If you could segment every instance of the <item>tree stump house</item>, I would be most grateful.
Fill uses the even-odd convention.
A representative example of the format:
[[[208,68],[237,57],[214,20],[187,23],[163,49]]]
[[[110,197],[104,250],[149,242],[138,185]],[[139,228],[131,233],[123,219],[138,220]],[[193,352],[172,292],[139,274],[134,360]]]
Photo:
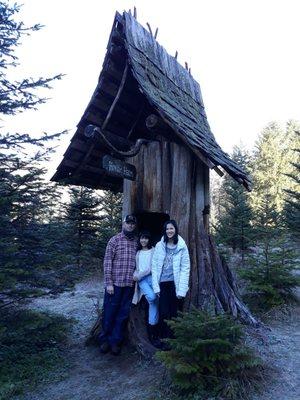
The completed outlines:
[[[189,290],[185,305],[187,309],[192,305],[216,313],[229,312],[248,323],[255,324],[255,320],[238,296],[236,285],[229,268],[221,261],[209,232],[209,212],[210,206],[209,183],[209,173],[211,169],[222,175],[221,168],[250,191],[250,182],[246,174],[218,145],[209,127],[199,85],[193,78],[189,70],[178,63],[177,56],[173,57],[157,42],[153,34],[140,25],[131,12],[116,13],[107,47],[107,51],[97,85],[68,148],[52,180],[68,184],[85,186],[97,189],[107,189],[117,192],[123,191],[123,215],[133,213],[137,216],[139,229],[148,228],[158,242],[164,222],[170,218],[175,219],[178,223],[180,233],[188,245],[192,265]],[[139,336],[138,317],[133,315],[132,320],[135,331]]]

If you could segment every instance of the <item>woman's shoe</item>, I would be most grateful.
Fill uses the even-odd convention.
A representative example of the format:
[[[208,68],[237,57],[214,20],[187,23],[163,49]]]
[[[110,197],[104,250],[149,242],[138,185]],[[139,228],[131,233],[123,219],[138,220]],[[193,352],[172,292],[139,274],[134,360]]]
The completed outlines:
[[[159,338],[158,331],[158,324],[154,325],[152,325],[148,324],[148,333],[149,339],[152,345],[157,348],[159,349],[161,348],[163,344]]]

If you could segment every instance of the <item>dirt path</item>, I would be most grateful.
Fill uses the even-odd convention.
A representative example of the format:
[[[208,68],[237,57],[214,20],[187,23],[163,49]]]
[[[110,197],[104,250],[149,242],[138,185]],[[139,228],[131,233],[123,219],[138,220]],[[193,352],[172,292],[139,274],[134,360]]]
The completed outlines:
[[[16,398],[20,400],[105,400],[109,399],[114,400],[147,400],[153,399],[152,394],[155,390],[156,383],[159,379],[159,371],[152,363],[141,361],[139,355],[131,350],[125,349],[120,356],[116,357],[109,354],[105,355],[100,354],[99,350],[92,346],[88,347],[84,346],[86,336],[96,319],[96,309],[94,305],[99,297],[103,299],[103,289],[99,278],[95,277],[76,285],[74,292],[66,292],[54,298],[41,298],[34,301],[33,308],[43,311],[48,311],[77,319],[70,336],[70,343],[66,354],[71,366],[64,381],[43,384],[34,392]]]
[[[84,340],[96,318],[96,310],[94,305],[99,297],[103,297],[103,292],[99,277],[94,277],[76,285],[74,291],[64,293],[54,298],[47,298],[37,299],[32,306],[36,309],[45,310],[77,319],[69,338],[70,342],[66,355],[71,365],[66,378],[59,382],[48,383],[41,385],[33,392],[17,398],[19,400],[110,400],[156,400],[155,394],[158,384],[162,382],[162,368],[140,359],[139,355],[131,350],[126,350],[118,357],[100,354],[96,347],[84,347]],[[253,400],[300,400],[300,384],[299,380],[300,362],[300,323],[299,319],[300,308],[296,307],[291,314],[283,316],[271,324],[271,330],[266,333],[267,340],[263,341],[258,339],[255,345],[261,354],[275,369],[271,383],[265,391],[259,395],[254,396]]]
[[[253,400],[300,400],[300,306],[296,306],[276,315],[271,316],[267,319],[273,321],[269,323],[271,329],[267,334],[267,339],[266,343],[262,343],[257,347],[268,365],[275,369],[270,382],[264,392],[253,397]]]

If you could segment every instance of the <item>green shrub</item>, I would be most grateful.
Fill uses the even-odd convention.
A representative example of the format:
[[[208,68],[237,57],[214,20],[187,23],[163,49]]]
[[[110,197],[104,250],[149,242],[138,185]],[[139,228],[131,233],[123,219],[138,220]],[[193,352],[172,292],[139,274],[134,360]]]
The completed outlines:
[[[242,343],[242,328],[227,315],[211,316],[194,308],[190,313],[181,313],[179,317],[168,322],[174,333],[174,338],[167,340],[171,348],[169,352],[158,352],[157,357],[169,369],[171,378],[177,393],[184,398],[196,398],[207,395],[211,396],[224,395],[226,399],[235,398],[236,394],[242,391],[243,382],[249,382],[260,368],[261,364],[259,359],[255,357],[251,350]]]
[[[3,311],[0,316],[0,400],[11,399],[12,396],[23,392],[25,388],[29,388],[46,378],[48,373],[64,363],[63,359],[62,351],[66,342],[68,329],[70,325],[70,321],[61,316],[54,316],[44,313],[40,313],[27,310],[17,310],[4,313]]]
[[[249,305],[260,310],[268,310],[275,306],[281,305],[294,299],[293,289],[299,284],[299,277],[294,273],[297,267],[296,262],[296,255],[294,250],[290,248],[282,241],[276,241],[267,246],[263,246],[260,252],[247,258],[248,267],[239,271],[239,275],[248,283],[247,288],[248,292],[245,298]]]

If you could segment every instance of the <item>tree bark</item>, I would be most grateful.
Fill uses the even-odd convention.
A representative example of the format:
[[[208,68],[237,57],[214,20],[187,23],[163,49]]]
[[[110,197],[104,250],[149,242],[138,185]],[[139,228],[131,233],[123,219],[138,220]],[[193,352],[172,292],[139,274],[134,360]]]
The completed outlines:
[[[178,223],[179,232],[186,242],[189,250],[191,262],[190,288],[185,300],[184,310],[188,310],[193,306],[213,314],[228,312],[248,324],[255,325],[257,321],[240,299],[234,277],[229,268],[220,258],[215,244],[208,232],[208,215],[202,212],[209,208],[209,171],[207,166],[195,157],[189,149],[176,143],[172,143],[162,140],[158,142],[153,142],[142,146],[140,153],[136,156],[126,161],[136,166],[137,176],[136,182],[124,180],[124,192],[123,215],[134,213],[139,213],[143,211],[167,214]],[[145,355],[152,354],[155,350],[148,341],[143,314],[143,310],[136,306],[131,313],[129,324],[129,338],[138,349]]]

